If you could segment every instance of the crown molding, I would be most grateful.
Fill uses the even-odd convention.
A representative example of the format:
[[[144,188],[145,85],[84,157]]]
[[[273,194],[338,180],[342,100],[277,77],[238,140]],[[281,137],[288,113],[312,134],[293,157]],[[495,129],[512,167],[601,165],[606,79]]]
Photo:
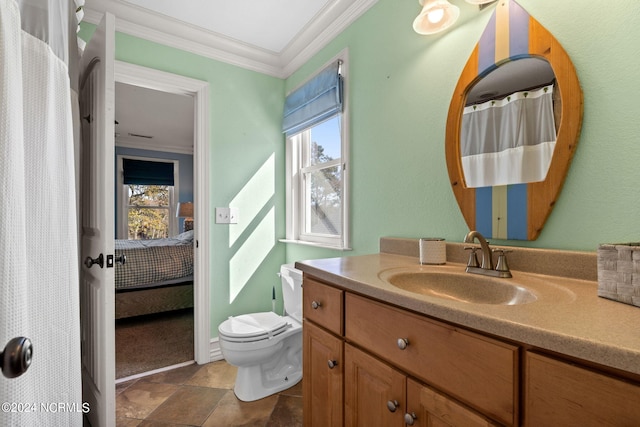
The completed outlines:
[[[230,38],[139,7],[134,5],[115,0],[86,0],[84,21],[97,25],[106,11],[116,15],[116,31],[213,59],[249,70],[284,79],[289,76],[377,2],[379,0],[336,0],[319,12],[312,23],[305,27],[283,51],[278,53],[255,47]]]
[[[119,136],[115,138],[115,146],[119,147],[136,149],[159,152],[165,152],[172,153],[193,155],[194,151],[192,146],[185,146],[171,145],[165,142],[155,140],[154,138],[151,142],[137,140],[133,137]]]

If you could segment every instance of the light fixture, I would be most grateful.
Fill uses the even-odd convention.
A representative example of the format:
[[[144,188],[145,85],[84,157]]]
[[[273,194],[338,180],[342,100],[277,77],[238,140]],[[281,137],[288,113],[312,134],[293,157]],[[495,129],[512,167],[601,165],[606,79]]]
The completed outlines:
[[[434,34],[444,30],[453,25],[458,18],[460,13],[459,8],[451,4],[446,0],[420,0],[420,3],[423,7],[421,12],[416,18],[413,23],[413,27],[416,32],[423,35]]]
[[[193,222],[194,206],[192,202],[183,202],[177,204],[176,217],[185,218],[184,223],[183,231],[188,231],[193,229]]]

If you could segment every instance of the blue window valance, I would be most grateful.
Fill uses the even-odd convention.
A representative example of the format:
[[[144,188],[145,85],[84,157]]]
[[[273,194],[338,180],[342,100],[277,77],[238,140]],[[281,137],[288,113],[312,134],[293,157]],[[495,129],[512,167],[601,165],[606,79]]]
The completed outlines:
[[[343,87],[340,69],[342,62],[340,60],[333,63],[323,70],[302,86],[288,95],[285,101],[283,123],[283,132],[288,136],[293,135],[303,130],[313,126],[341,112],[343,104]]]
[[[123,158],[123,164],[124,184],[151,185],[163,185],[174,186],[174,162],[162,162],[138,160]]]

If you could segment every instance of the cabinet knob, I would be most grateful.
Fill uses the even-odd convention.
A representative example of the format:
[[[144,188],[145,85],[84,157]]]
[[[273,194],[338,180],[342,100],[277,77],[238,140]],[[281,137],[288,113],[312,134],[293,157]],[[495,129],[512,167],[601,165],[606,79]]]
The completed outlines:
[[[417,417],[415,413],[411,412],[413,413],[405,413],[404,417],[404,421],[406,425],[410,426],[414,425],[414,423]]]
[[[409,343],[409,340],[404,338],[399,338],[397,341],[397,345],[400,350],[404,350],[408,347]]]
[[[331,370],[332,369],[338,365],[338,362],[335,360],[329,360],[328,362],[328,366]]]
[[[387,409],[391,412],[395,412],[397,409],[399,405],[398,401],[394,400],[389,400],[387,403]]]
[[[311,305],[314,310],[317,309],[323,305],[319,302],[314,300],[315,301],[312,301]]]

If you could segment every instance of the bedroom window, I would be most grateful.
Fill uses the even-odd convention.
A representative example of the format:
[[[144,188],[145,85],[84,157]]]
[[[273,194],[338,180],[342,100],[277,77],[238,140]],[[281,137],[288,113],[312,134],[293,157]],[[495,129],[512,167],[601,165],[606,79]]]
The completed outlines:
[[[175,215],[174,191],[176,191],[177,161],[169,160],[165,161],[119,156],[118,161],[121,173],[117,175],[121,180],[119,201],[121,206],[118,229],[118,238],[122,239],[139,240],[167,238],[176,234],[177,230],[177,221]]]
[[[348,150],[346,124],[347,114],[344,99],[344,80],[346,72],[345,55],[341,54],[341,58],[333,61],[307,82],[287,96],[283,124],[287,146],[287,236],[284,241],[341,249],[349,249],[347,157]]]
[[[128,197],[127,212],[128,239],[133,240],[156,239],[170,237],[170,202],[173,190],[173,186],[161,185],[145,185],[129,184],[127,188]]]

